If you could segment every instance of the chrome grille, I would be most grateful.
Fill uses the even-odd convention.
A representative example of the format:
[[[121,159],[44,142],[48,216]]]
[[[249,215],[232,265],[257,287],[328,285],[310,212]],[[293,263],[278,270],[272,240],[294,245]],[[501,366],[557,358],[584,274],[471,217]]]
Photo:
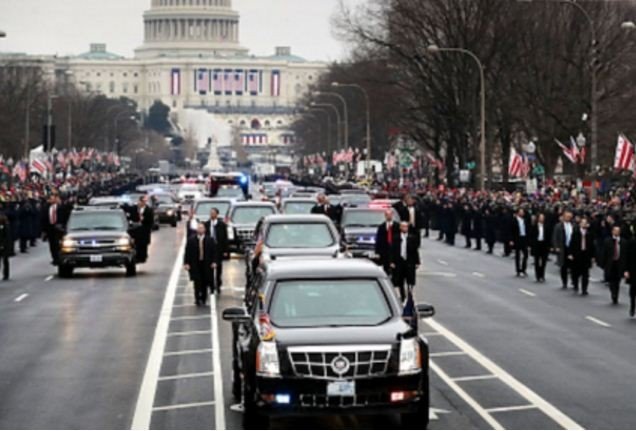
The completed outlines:
[[[77,250],[81,252],[96,252],[103,251],[103,252],[115,250],[116,248],[116,239],[83,239],[77,241],[78,245]]]
[[[374,345],[372,346],[328,346],[294,347],[288,349],[289,358],[295,375],[301,377],[308,377],[317,379],[334,380],[375,377],[385,375],[388,367],[391,350],[391,345]],[[338,370],[336,365],[345,363],[349,365]]]
[[[255,229],[237,229],[236,231],[237,237],[239,240],[244,241],[251,241],[253,238]]]
[[[311,394],[300,394],[299,399],[301,407],[310,408],[343,408],[358,407],[378,405],[382,405],[389,402],[389,397],[388,393],[373,393],[371,394],[362,394],[350,397],[346,396],[330,396]]]

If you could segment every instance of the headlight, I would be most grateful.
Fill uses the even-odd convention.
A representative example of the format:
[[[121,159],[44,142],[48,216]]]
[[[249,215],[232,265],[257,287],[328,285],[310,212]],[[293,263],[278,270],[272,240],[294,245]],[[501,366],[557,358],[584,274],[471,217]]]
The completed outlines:
[[[411,339],[403,339],[400,344],[400,350],[399,373],[401,375],[408,374],[412,374],[420,371],[422,366],[421,353],[420,346],[417,338],[413,338]]]
[[[234,240],[234,228],[232,226],[228,226],[227,229],[227,233],[229,241],[230,240]]]
[[[116,245],[122,247],[130,246],[130,238],[126,237],[121,237],[116,241]]]
[[[77,242],[75,240],[68,238],[64,238],[62,241],[62,247],[65,248],[73,248],[77,246]]]
[[[172,210],[168,210],[167,213],[167,215],[171,217],[172,216],[174,215],[174,211]]]
[[[278,356],[277,347],[275,342],[261,342],[258,347],[256,358],[256,370],[259,375],[267,377],[276,377],[280,376],[280,365]]]

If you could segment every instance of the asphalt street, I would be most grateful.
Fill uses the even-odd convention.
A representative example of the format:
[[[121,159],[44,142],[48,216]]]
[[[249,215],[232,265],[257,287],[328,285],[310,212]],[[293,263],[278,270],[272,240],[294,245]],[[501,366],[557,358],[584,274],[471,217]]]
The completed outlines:
[[[140,267],[138,279],[125,278],[122,270],[81,270],[72,280],[59,280],[50,264],[46,247],[39,246],[28,255],[13,259],[13,281],[0,283],[0,428],[191,429],[240,429],[241,408],[230,394],[231,344],[230,327],[218,317],[225,307],[240,304],[244,286],[244,266],[238,256],[225,264],[223,293],[207,308],[195,308],[191,286],[180,264],[183,229],[164,227],[153,236],[149,263]],[[627,305],[611,306],[606,286],[594,281],[586,299],[562,290],[555,266],[551,263],[545,285],[514,277],[514,261],[425,239],[422,244],[422,267],[418,273],[417,299],[435,305],[438,316],[420,326],[431,345],[431,429],[475,429],[634,428],[636,412],[632,407],[634,392],[633,359],[636,355],[633,333],[636,323],[627,317]],[[311,428],[324,429],[355,428],[386,429],[400,427],[396,417],[330,417],[317,419],[292,419],[273,422],[273,427],[287,429]]]

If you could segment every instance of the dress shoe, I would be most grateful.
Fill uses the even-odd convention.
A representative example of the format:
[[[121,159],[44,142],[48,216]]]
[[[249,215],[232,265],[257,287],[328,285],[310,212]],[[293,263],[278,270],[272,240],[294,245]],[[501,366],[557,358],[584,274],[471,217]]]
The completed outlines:
[[[635,310],[630,310],[630,317],[634,318],[636,313],[635,314]]]

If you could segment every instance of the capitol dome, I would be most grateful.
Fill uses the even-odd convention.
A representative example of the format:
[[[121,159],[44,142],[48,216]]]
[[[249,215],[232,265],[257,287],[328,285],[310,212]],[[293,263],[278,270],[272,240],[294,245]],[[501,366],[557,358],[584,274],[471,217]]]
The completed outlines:
[[[221,57],[247,55],[247,50],[239,45],[239,25],[240,17],[239,13],[233,10],[231,0],[152,0],[150,9],[144,13],[144,45],[135,51],[136,58],[170,57]]]

